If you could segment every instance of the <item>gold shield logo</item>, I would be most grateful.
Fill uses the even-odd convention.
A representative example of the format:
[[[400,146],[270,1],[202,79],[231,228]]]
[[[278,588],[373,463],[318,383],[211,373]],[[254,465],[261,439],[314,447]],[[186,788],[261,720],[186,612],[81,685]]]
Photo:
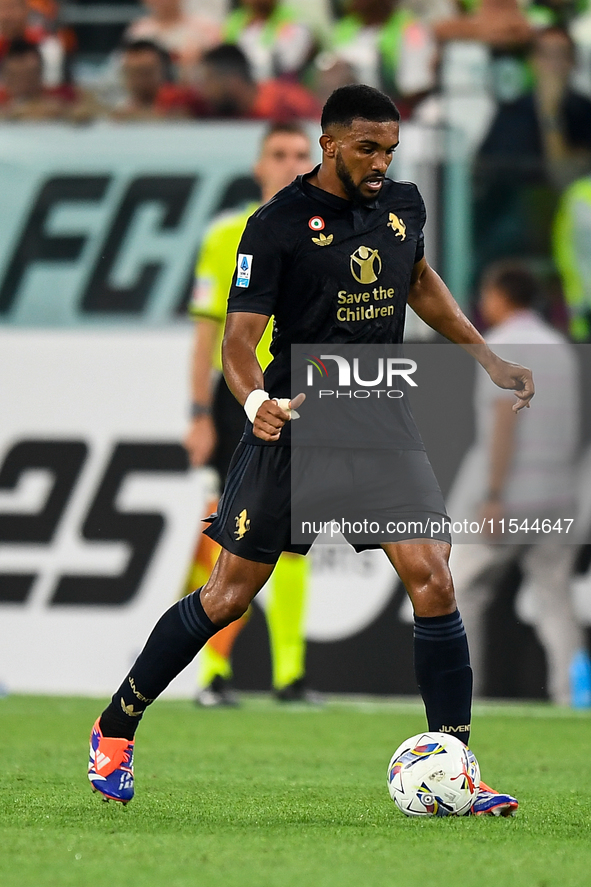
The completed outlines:
[[[235,519],[236,528],[235,535],[237,540],[241,540],[244,536],[250,529],[250,520],[247,516],[247,510],[245,509],[240,512],[240,513]]]
[[[370,284],[377,280],[382,268],[382,262],[377,249],[375,250],[365,246],[360,246],[350,257],[350,266],[351,272],[356,281],[362,284]]]
[[[404,241],[406,237],[406,226],[403,220],[399,218],[396,214],[390,212],[389,217],[388,227],[391,227],[394,232],[396,237],[400,237],[401,241]]]

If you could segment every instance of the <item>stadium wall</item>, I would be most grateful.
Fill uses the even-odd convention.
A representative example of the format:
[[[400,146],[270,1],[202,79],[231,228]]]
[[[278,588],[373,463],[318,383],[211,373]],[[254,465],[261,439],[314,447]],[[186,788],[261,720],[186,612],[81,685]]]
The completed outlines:
[[[203,476],[190,470],[180,443],[186,427],[191,329],[181,309],[191,284],[195,254],[209,218],[254,194],[249,174],[263,128],[257,125],[100,126],[81,128],[4,125],[0,156],[0,683],[15,692],[108,694],[132,662],[157,616],[179,595],[204,506]],[[404,593],[381,553],[355,554],[343,545],[313,549],[308,626],[308,670],[311,684],[323,690],[414,694],[411,617]],[[465,191],[456,186],[466,173],[456,152],[442,175],[443,142],[437,130],[406,125],[394,176],[418,182],[429,210],[429,259],[460,282],[465,279],[467,207],[440,198]],[[528,623],[527,605],[515,604],[519,575],[490,614],[490,638],[510,639],[518,658],[496,673],[496,695],[543,695],[544,658]],[[235,648],[237,685],[256,690],[270,685],[263,610],[256,606],[254,618]],[[591,624],[591,578],[585,570],[577,580],[577,603]],[[169,693],[184,696],[194,692],[194,673],[190,668],[172,686]],[[444,492],[451,484],[457,464],[448,460],[435,466]],[[424,438],[441,436],[426,412],[421,429]],[[461,378],[463,405],[470,401],[470,378]]]
[[[19,326],[76,327],[109,323],[155,325],[170,322],[182,309],[191,285],[196,254],[208,220],[221,211],[256,198],[257,191],[250,174],[264,128],[263,124],[230,124],[200,125],[95,125],[87,128],[4,124],[0,152],[0,323]],[[392,171],[399,177],[419,183],[429,209],[428,236],[431,261],[437,266],[439,253],[438,220],[441,138],[439,131],[408,125]],[[316,144],[320,132],[311,125],[310,135]],[[462,249],[458,233],[449,248]]]
[[[0,330],[0,680],[10,691],[105,695],[114,687],[137,654],[157,617],[179,596],[204,509],[204,473],[190,470],[180,442],[185,431],[191,328],[186,326],[155,330]],[[389,693],[413,693],[411,614],[403,591],[381,551],[358,555],[345,545],[320,545],[313,549],[308,625],[310,681],[323,690]],[[515,603],[516,583],[499,600],[490,616],[490,629],[517,658],[506,671],[495,665],[498,695],[542,695],[544,682],[543,659],[528,623],[527,605]],[[256,690],[268,686],[268,656],[264,620],[258,607],[250,627],[241,637],[235,654],[238,685]],[[435,411],[419,407],[416,417],[444,488],[452,481],[458,460],[471,439],[470,422],[455,422],[455,446],[447,452],[433,447],[442,430]],[[454,401],[457,409],[470,402],[470,380],[448,361],[450,386],[457,382]],[[591,623],[591,577],[588,572],[578,578],[578,601],[583,616]],[[194,671],[188,668],[168,692],[188,696],[194,691]]]

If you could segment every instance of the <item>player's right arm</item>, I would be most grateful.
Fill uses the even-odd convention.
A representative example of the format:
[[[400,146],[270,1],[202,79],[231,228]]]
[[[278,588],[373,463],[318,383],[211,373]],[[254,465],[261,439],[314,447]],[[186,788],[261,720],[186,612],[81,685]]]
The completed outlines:
[[[228,311],[222,346],[222,363],[224,375],[229,388],[242,406],[253,424],[253,433],[262,440],[275,441],[279,439],[281,429],[291,416],[266,394],[263,372],[256,356],[256,349],[270,317],[275,313],[285,255],[282,247],[275,237],[271,221],[256,213],[248,221],[238,249],[237,263],[228,300]]]
[[[244,312],[228,313],[222,345],[222,358],[224,375],[229,388],[243,407],[250,394],[255,391],[264,392],[264,381],[263,372],[256,356],[256,348],[264,332],[270,316]],[[283,426],[290,417],[286,411],[280,408],[276,401],[268,399],[262,402],[253,418],[253,433],[262,440],[269,441],[278,440]]]

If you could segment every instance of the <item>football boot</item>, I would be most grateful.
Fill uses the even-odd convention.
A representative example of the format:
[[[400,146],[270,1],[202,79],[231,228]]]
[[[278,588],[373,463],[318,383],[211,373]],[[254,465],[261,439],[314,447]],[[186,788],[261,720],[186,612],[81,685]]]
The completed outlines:
[[[488,815],[508,817],[513,816],[518,807],[518,801],[510,795],[497,792],[482,782],[480,782],[480,786],[476,799],[467,815]]]
[[[93,791],[100,793],[105,801],[114,800],[126,804],[133,798],[134,792],[133,758],[134,750],[134,741],[122,738],[103,737],[98,718],[92,729],[90,739],[90,753],[88,771],[88,775]]]

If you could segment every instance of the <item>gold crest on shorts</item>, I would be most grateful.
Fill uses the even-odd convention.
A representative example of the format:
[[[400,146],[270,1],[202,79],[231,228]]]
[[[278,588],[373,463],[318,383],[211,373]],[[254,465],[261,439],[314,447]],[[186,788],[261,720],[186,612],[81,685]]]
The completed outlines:
[[[236,527],[235,535],[237,540],[241,540],[244,536],[250,529],[251,522],[247,515],[247,510],[243,509],[240,513],[235,519]]]

